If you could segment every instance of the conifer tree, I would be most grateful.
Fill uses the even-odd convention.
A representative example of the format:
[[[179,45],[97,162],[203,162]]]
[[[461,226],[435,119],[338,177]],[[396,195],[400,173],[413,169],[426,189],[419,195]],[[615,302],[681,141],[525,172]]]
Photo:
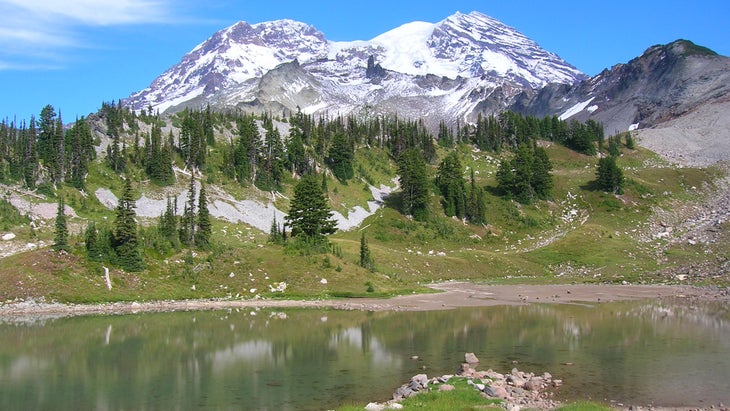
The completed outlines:
[[[254,181],[257,187],[263,190],[275,190],[280,188],[280,183],[284,168],[284,155],[283,146],[279,132],[273,125],[273,123],[267,122],[265,125],[266,131],[264,145],[261,149],[260,156],[258,171]]]
[[[205,249],[209,247],[212,233],[212,224],[209,210],[207,204],[207,197],[205,187],[201,182],[201,185],[198,197],[198,211],[196,220],[195,243],[197,247]]]
[[[191,177],[190,182],[187,201],[184,207],[180,223],[179,234],[180,242],[187,246],[192,246],[195,242],[195,227],[196,223],[195,216],[195,180],[194,173],[191,173]]]
[[[417,220],[424,221],[428,216],[428,203],[430,194],[426,164],[424,158],[419,150],[411,147],[401,154],[398,163],[399,182],[402,190],[402,202],[403,212],[407,215],[411,215]]]
[[[302,138],[302,133],[299,127],[296,126],[291,128],[286,150],[287,154],[287,164],[291,172],[299,175],[303,175],[309,170],[309,163],[307,157],[306,152]]]
[[[361,235],[360,246],[360,256],[359,265],[362,267],[372,271],[374,270],[374,262],[372,257],[371,252],[366,239],[364,230]]]
[[[36,144],[36,134],[35,121],[33,117],[31,117],[29,128],[25,134],[23,148],[22,166],[23,180],[26,187],[31,188],[35,187],[38,171],[38,146],[41,144]],[[21,137],[21,143],[23,140]]]
[[[616,162],[616,157],[612,156],[608,156],[599,159],[597,173],[597,183],[600,189],[606,192],[621,194],[623,193],[624,179],[623,172]]]
[[[67,221],[65,213],[65,204],[63,196],[59,196],[57,211],[55,222],[54,240],[53,249],[56,251],[69,251],[68,242],[68,232]]]
[[[87,227],[84,234],[85,242],[85,246],[87,254],[87,259],[91,261],[101,261],[102,259],[101,247],[100,247],[98,234],[95,223],[91,222]]]
[[[161,235],[165,237],[176,249],[179,243],[176,211],[174,205],[174,201],[172,197],[168,195],[167,200],[166,209],[161,217],[159,227]]]
[[[546,199],[550,196],[550,192],[553,187],[553,181],[550,173],[552,170],[552,164],[546,150],[541,147],[534,148],[531,184],[534,190],[536,196],[540,199]]]
[[[486,224],[486,203],[484,190],[476,185],[474,173],[474,169],[471,169],[469,194],[467,200],[466,218],[469,221],[476,224]]]
[[[276,216],[274,215],[270,229],[268,241],[274,244],[283,244],[285,241],[284,232],[284,228],[280,226],[276,219]]]
[[[499,191],[511,197],[522,203],[528,204],[537,199],[544,199],[548,197],[553,184],[550,172],[552,167],[546,151],[540,147],[534,148],[527,144],[523,144],[518,147],[514,157],[510,160],[502,159],[496,175]]]
[[[440,191],[443,198],[442,204],[446,215],[450,217],[455,216],[459,218],[464,218],[466,211],[466,193],[464,180],[462,174],[462,167],[456,151],[452,151],[443,159],[438,168],[436,179],[436,184]]]
[[[287,222],[287,226],[291,228],[291,234],[293,237],[302,236],[306,239],[318,242],[324,239],[324,237],[336,231],[336,223],[332,218],[332,213],[326,197],[321,188],[321,182],[316,175],[304,175],[294,188],[294,195],[291,201],[289,213],[285,218]]]
[[[119,265],[126,270],[131,271],[138,271],[144,268],[144,263],[140,252],[137,229],[135,206],[130,178],[126,178],[123,192],[118,204],[116,211],[116,219],[114,224],[113,241],[113,248],[116,253]]]
[[[344,182],[354,177],[354,172],[352,164],[354,157],[354,146],[348,140],[346,134],[337,132],[333,137],[326,161],[333,174],[339,181]]]
[[[55,134],[56,118],[55,108],[51,105],[45,105],[41,111],[39,120],[38,121],[38,148],[39,158],[47,165],[51,162],[54,157],[52,150],[53,144],[52,142]]]

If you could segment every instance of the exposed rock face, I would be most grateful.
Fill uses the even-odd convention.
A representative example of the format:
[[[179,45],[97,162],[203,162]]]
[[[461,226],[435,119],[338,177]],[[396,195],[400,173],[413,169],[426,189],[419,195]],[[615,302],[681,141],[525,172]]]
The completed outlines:
[[[511,107],[513,110],[537,116],[558,115],[563,119],[572,119],[584,121],[590,118],[602,122],[608,134],[626,131],[630,128],[648,128],[676,118],[698,109],[702,106],[730,100],[730,59],[685,40],[679,40],[669,44],[650,47],[640,56],[624,64],[618,64],[587,80],[571,85],[551,84],[538,91],[525,90]]]

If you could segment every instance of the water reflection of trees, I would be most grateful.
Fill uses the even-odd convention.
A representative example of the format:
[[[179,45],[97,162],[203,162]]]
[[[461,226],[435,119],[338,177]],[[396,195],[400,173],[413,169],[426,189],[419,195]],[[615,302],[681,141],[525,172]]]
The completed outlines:
[[[59,319],[36,325],[0,325],[0,409],[196,409],[200,408],[315,409],[347,399],[360,398],[368,400],[388,395],[391,389],[425,366],[429,375],[453,372],[467,352],[476,352],[484,367],[508,372],[517,361],[519,368],[537,372],[548,371],[566,380],[566,390],[598,398],[620,397],[628,400],[655,388],[656,372],[668,376],[685,371],[689,360],[697,367],[705,367],[713,379],[730,380],[730,360],[721,354],[730,351],[727,309],[710,305],[682,305],[631,302],[592,307],[577,305],[539,305],[412,313],[291,310],[284,313],[267,310],[152,314]],[[712,358],[713,351],[723,358]]]

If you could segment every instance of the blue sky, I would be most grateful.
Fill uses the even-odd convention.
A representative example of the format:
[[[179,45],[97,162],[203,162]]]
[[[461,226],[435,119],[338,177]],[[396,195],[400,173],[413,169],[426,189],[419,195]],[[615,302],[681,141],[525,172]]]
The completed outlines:
[[[286,18],[302,21],[315,26],[331,41],[366,40],[410,21],[438,22],[457,11],[466,13],[476,10],[491,16],[516,29],[589,75],[595,75],[603,69],[638,56],[649,46],[684,38],[712,49],[725,56],[730,56],[730,0],[699,0],[692,2],[672,0],[555,1],[489,0],[474,1],[388,0],[351,1],[313,0],[281,1],[167,0],[0,0],[0,118],[28,119],[32,114],[37,117],[43,105],[50,104],[62,113],[65,122],[97,110],[103,101],[117,100],[148,86],[159,74],[180,61],[183,55],[215,32],[240,20],[251,23]]]

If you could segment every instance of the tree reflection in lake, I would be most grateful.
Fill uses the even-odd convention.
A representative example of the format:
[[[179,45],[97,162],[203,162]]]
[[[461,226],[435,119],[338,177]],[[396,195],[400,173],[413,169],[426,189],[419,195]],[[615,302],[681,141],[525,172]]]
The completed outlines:
[[[195,410],[200,409],[302,410],[331,408],[343,403],[387,399],[396,387],[423,369],[430,375],[453,373],[467,351],[476,353],[482,362],[481,367],[506,372],[516,365],[524,371],[549,372],[566,382],[558,394],[565,398],[613,399],[627,404],[698,405],[730,402],[730,316],[725,305],[653,301],[587,305],[546,305],[510,306],[428,312],[367,312],[322,310],[181,312],[116,316],[79,317],[32,322],[0,320],[0,409],[109,409]]]

